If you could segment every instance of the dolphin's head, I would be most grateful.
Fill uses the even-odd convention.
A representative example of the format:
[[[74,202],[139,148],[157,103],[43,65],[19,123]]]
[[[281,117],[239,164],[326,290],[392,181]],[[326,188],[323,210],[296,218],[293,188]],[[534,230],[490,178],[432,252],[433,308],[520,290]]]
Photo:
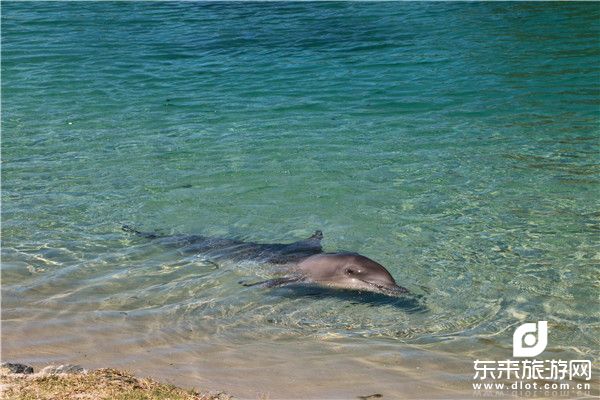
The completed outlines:
[[[307,281],[330,287],[382,293],[390,295],[396,295],[408,293],[408,290],[396,284],[395,280],[387,270],[380,264],[366,257],[356,253],[324,253],[311,256],[300,262],[298,266]]]

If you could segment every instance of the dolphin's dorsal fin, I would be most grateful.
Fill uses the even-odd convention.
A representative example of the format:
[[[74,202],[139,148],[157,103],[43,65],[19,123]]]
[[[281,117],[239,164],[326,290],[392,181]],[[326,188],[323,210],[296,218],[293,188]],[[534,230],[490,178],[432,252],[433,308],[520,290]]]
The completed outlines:
[[[323,239],[323,232],[320,230],[316,230],[310,237],[305,240],[317,240],[319,241]]]
[[[316,248],[321,249],[321,241],[323,238],[323,234],[321,230],[316,230],[311,236],[306,239],[293,243],[295,245],[302,248],[302,247],[307,248]]]
[[[322,231],[318,230],[309,237],[305,239],[295,242],[289,244],[285,246],[287,252],[296,252],[307,251],[307,250],[311,253],[317,253],[322,251],[321,242],[323,235]]]

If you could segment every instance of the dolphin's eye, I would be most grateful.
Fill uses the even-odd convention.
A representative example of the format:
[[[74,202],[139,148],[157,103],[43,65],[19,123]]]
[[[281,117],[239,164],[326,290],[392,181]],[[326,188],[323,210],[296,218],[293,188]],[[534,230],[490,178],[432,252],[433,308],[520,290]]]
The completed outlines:
[[[354,274],[356,272],[355,270],[351,268],[347,268],[345,272],[350,275]]]

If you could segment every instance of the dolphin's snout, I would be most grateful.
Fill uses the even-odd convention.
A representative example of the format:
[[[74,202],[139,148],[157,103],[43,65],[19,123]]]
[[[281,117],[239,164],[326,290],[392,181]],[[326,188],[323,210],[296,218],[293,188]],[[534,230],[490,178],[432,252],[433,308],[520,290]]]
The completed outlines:
[[[392,282],[386,281],[362,281],[368,284],[373,288],[373,291],[377,291],[389,295],[396,296],[410,293],[408,289],[398,285],[393,281]]]
[[[392,284],[394,285],[385,286],[381,287],[381,289],[385,294],[394,295],[398,295],[409,294],[410,292],[409,290],[403,287],[396,284]]]
[[[409,290],[401,286],[397,285],[394,286],[393,290],[401,293],[409,293]]]

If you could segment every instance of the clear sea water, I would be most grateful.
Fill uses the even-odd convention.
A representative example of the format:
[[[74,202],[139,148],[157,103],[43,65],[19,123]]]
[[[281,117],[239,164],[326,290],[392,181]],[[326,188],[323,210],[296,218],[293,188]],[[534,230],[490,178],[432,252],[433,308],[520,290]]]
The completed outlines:
[[[599,223],[600,8],[597,3],[24,3],[2,3],[2,359],[41,365],[74,362],[89,367],[117,366],[186,386],[225,390],[245,398],[351,398],[380,392],[385,397],[471,397],[474,359],[511,359],[512,332],[520,323],[549,320],[550,333],[545,358],[600,360]],[[121,232],[122,223],[160,232],[233,237],[265,242],[292,242],[323,229],[325,250],[355,250],[386,265],[398,283],[424,296],[425,307],[317,292],[242,287],[238,281],[267,279],[274,270],[254,263],[213,262],[202,255],[184,255]]]

